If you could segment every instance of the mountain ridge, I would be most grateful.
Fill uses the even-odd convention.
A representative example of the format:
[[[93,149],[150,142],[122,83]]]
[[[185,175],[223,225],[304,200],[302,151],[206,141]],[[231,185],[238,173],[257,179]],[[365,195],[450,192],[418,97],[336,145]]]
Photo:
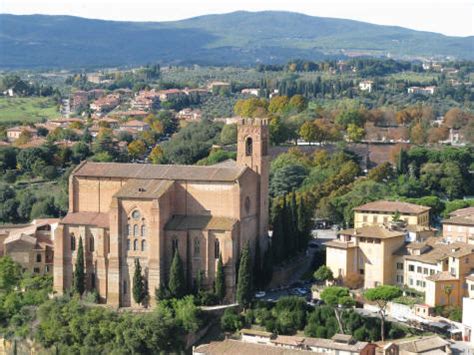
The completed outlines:
[[[374,56],[387,56],[412,59],[418,57],[454,57],[460,59],[474,59],[474,36],[457,37],[424,31],[418,31],[396,26],[389,26],[365,23],[361,21],[311,16],[294,12],[272,11],[255,12],[238,11],[226,14],[204,15],[176,21],[152,22],[119,21],[90,19],[67,15],[20,15],[0,14],[0,68],[68,68],[135,65],[150,62],[161,62],[167,64],[250,65],[260,62],[267,63],[283,63],[290,59],[297,58],[317,60],[328,58],[340,58],[351,53]]]

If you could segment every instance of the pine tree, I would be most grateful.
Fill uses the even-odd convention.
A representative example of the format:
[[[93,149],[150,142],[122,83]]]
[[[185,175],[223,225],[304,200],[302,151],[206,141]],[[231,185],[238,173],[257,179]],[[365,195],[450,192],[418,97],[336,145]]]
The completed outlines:
[[[170,272],[170,276],[169,281],[168,288],[172,296],[176,298],[182,298],[186,293],[186,288],[184,271],[181,259],[178,252],[176,250],[172,262]]]
[[[84,294],[85,286],[85,277],[84,254],[82,237],[80,236],[78,249],[76,258],[76,262],[74,272],[74,278],[73,283],[74,291],[80,295]]]
[[[237,302],[246,309],[248,307],[252,299],[252,290],[251,265],[249,245],[247,244],[243,249],[241,254],[237,286]]]
[[[255,287],[260,290],[263,286],[263,281],[262,266],[261,255],[260,242],[258,238],[257,237],[255,249],[254,268],[254,277]]]
[[[135,268],[133,280],[133,297],[136,303],[140,304],[144,301],[145,295],[145,290],[144,279],[141,272],[141,266],[138,258],[136,259],[135,260]]]
[[[218,261],[216,273],[215,286],[215,293],[219,299],[220,302],[224,299],[226,290],[225,279],[225,274],[224,272],[222,258],[220,254]]]

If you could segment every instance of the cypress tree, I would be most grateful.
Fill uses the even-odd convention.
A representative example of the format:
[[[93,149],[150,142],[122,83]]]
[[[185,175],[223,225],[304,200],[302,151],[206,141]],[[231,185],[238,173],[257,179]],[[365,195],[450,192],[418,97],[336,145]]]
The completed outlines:
[[[84,294],[85,286],[85,278],[84,255],[82,235],[79,240],[79,244],[76,258],[76,262],[74,272],[74,276],[73,283],[74,291],[80,295]]]
[[[408,157],[407,152],[403,149],[401,149],[398,156],[397,165],[397,170],[399,174],[404,174],[406,173],[408,169],[407,164]]]
[[[273,272],[273,254],[271,246],[269,246],[266,251],[264,255],[262,269],[262,286],[266,286],[271,281]]]
[[[179,253],[175,251],[172,262],[170,271],[170,275],[168,288],[172,296],[176,298],[182,298],[186,293],[185,277],[182,262],[180,258]]]
[[[145,295],[145,290],[144,279],[141,272],[141,266],[138,258],[136,259],[135,260],[135,268],[133,280],[133,297],[136,303],[140,304],[144,301]]]
[[[215,293],[221,302],[224,299],[225,295],[225,286],[226,288],[225,281],[225,276],[223,268],[223,264],[221,255],[219,255],[219,257],[217,267],[215,283]]]
[[[248,243],[243,249],[241,254],[237,286],[237,302],[246,309],[248,307],[252,299],[252,290],[251,267],[250,253]]]
[[[202,274],[201,270],[198,270],[194,283],[194,290],[196,295],[200,295],[199,294],[202,289]]]
[[[296,193],[292,192],[289,209],[290,221],[290,235],[289,239],[291,240],[291,250],[292,254],[296,254],[301,248],[300,237],[298,231],[297,210],[296,197]]]
[[[274,252],[275,262],[278,263],[284,260],[284,231],[282,217],[282,210],[279,210],[276,214],[275,219],[273,223],[272,246]]]
[[[283,238],[281,259],[280,261],[286,260],[292,254],[293,250],[292,231],[291,224],[292,226],[291,217],[291,212],[289,207],[286,201],[286,194],[283,200],[283,206],[281,212],[281,220],[283,232]]]
[[[308,220],[308,216],[305,210],[305,205],[303,199],[301,199],[297,207],[297,226],[298,234],[300,241],[300,250],[304,248],[305,248],[307,242],[309,238],[309,231],[308,224],[309,226]]]
[[[254,273],[255,277],[254,278],[255,286],[257,289],[261,289],[263,285],[262,263],[261,259],[261,255],[260,242],[258,238],[257,237],[255,249],[254,269]]]

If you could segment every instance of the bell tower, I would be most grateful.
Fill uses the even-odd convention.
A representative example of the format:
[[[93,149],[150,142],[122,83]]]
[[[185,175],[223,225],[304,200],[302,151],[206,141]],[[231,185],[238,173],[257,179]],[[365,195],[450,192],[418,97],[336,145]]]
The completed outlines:
[[[248,167],[254,171],[259,175],[258,199],[259,207],[259,236],[266,238],[268,234],[269,212],[269,203],[268,199],[269,183],[269,159],[268,155],[269,137],[269,133],[268,120],[261,118],[242,118],[238,125],[237,154],[237,163]]]

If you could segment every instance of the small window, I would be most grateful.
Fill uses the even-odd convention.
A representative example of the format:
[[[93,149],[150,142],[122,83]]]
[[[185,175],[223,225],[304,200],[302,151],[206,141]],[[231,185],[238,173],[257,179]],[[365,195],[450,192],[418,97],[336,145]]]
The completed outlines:
[[[414,271],[415,270],[415,266],[411,264],[408,266],[409,271]]]
[[[147,226],[143,225],[141,227],[141,236],[144,237],[146,236],[146,227]]]
[[[74,235],[75,234],[71,234],[70,239],[70,247],[71,251],[74,251],[76,248],[76,239]]]
[[[143,240],[141,242],[141,251],[145,251],[146,249],[146,242],[147,241]]]
[[[94,243],[94,239],[92,236],[89,240],[89,250],[90,252],[94,252],[95,248]]]
[[[138,241],[136,238],[133,243],[133,249],[134,251],[138,250]]]
[[[140,217],[140,212],[138,210],[134,210],[136,211],[133,211],[132,216],[134,219],[139,219]]]
[[[220,255],[220,246],[219,241],[217,238],[215,241],[215,259],[218,259]]]
[[[367,222],[368,220],[368,216],[364,215],[363,218],[363,222]]]
[[[40,263],[42,259],[42,258],[41,254],[37,254],[36,257],[36,262]]]
[[[49,265],[46,265],[45,268],[45,272],[49,272],[50,270],[50,269]]]
[[[95,273],[91,273],[91,288],[94,289],[96,288],[96,278]]]
[[[131,240],[129,239],[127,239],[127,251],[129,251],[131,247]]]
[[[37,267],[35,267],[33,271],[35,272],[33,273],[40,273],[40,269]]]
[[[253,152],[253,141],[251,137],[248,137],[245,142],[245,152],[246,156],[252,156]]]
[[[417,273],[422,273],[422,268],[423,267],[419,266],[417,268]]]
[[[200,256],[200,241],[197,237],[194,241],[194,255],[196,256]]]
[[[126,235],[129,236],[131,232],[130,224],[127,224],[126,229]]]
[[[138,235],[138,229],[139,231],[138,227],[139,228],[137,224],[135,224],[133,228],[133,233],[136,238]]]

